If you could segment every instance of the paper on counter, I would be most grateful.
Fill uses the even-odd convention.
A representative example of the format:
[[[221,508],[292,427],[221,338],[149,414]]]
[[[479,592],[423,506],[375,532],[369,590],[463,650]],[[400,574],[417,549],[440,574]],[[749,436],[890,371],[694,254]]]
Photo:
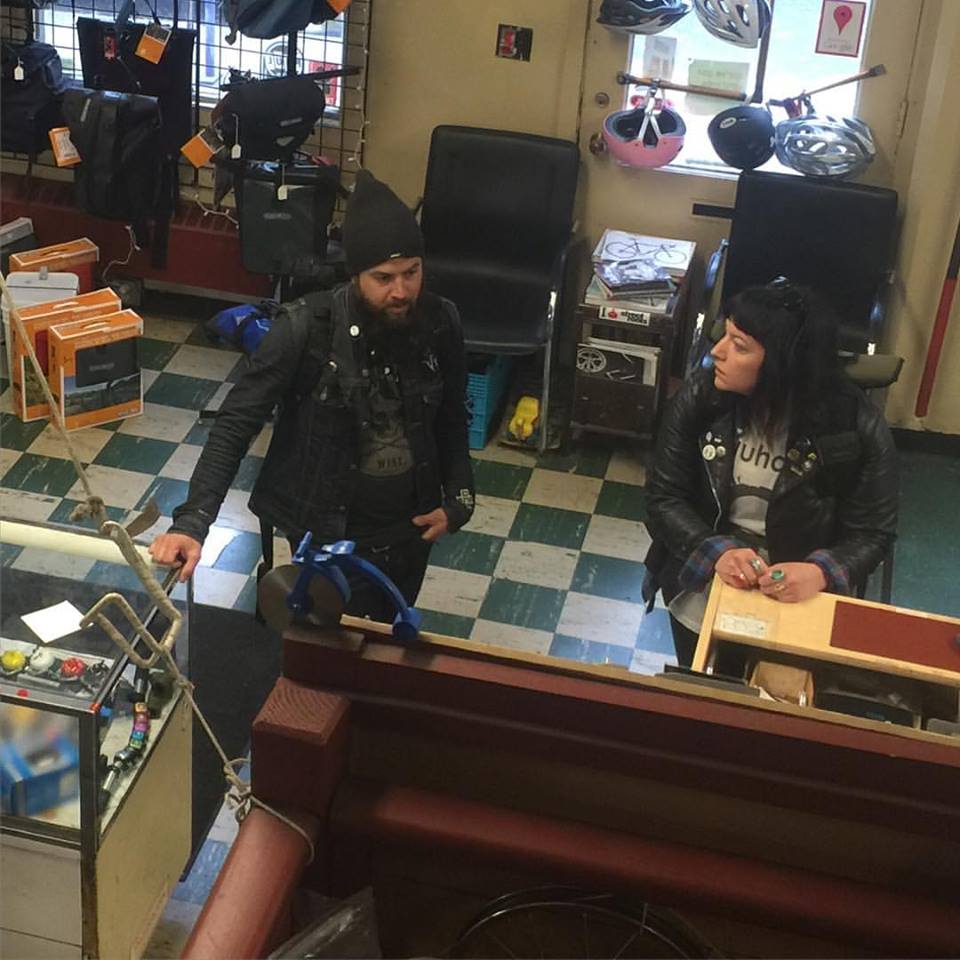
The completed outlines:
[[[64,601],[52,606],[20,616],[22,620],[41,641],[46,644],[79,630],[83,613],[69,601]]]

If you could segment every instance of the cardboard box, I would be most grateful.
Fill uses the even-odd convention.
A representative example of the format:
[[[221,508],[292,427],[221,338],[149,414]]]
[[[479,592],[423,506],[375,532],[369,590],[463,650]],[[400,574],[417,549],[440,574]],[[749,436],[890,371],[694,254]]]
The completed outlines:
[[[118,312],[122,307],[120,299],[113,290],[108,288],[77,296],[19,308],[20,315],[44,373],[49,379],[49,328],[55,325]],[[22,339],[12,329],[10,361],[15,410],[20,419],[27,422],[47,417],[50,413]]]
[[[57,807],[77,796],[79,791],[78,763],[79,757],[76,745],[63,733],[50,738],[31,736],[23,740],[0,743],[0,813],[25,817],[34,816]]]
[[[139,338],[143,332],[143,321],[133,310],[125,310],[113,314],[52,326],[49,332],[50,366],[50,385],[67,429],[71,430],[108,422],[140,414],[143,408],[142,381],[139,357]]]
[[[75,273],[64,272],[58,273],[19,272],[6,275],[6,282],[9,295],[15,305],[20,308],[35,304],[76,296],[79,291],[79,279]],[[4,377],[10,378],[9,368],[12,339],[11,334],[8,297],[4,296],[0,307],[2,311],[3,339],[6,349],[4,353]]]
[[[99,249],[89,238],[82,238],[64,243],[15,253],[10,256],[9,269],[11,273],[23,271],[39,271],[45,268],[50,271],[68,271],[76,273],[80,280],[80,292],[85,293],[94,289],[94,268],[99,259]]]

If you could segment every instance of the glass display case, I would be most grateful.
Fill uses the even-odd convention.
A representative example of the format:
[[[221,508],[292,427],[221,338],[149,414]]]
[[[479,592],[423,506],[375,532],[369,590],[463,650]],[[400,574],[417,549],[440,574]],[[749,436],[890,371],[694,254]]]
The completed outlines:
[[[145,939],[190,853],[191,716],[185,700],[162,659],[150,667],[139,666],[97,622],[81,627],[80,620],[106,593],[118,593],[157,640],[166,634],[171,621],[140,582],[114,542],[95,533],[68,527],[0,520],[0,805],[4,867],[0,881],[0,955],[128,956]],[[180,670],[187,675],[190,593],[180,588],[174,595],[175,571],[153,569],[182,621],[172,653]],[[151,652],[117,605],[102,611],[131,648],[145,660]],[[144,546],[137,549],[149,561]]]

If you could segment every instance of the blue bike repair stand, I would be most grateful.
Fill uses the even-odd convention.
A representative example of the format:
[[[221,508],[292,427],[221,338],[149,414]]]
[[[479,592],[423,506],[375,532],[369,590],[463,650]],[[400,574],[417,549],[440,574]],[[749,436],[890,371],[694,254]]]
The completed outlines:
[[[395,584],[380,570],[370,562],[354,554],[355,542],[343,540],[317,547],[312,546],[312,534],[308,532],[302,539],[291,562],[300,568],[297,580],[287,599],[287,605],[296,617],[306,617],[311,611],[312,602],[309,592],[310,579],[315,575],[325,577],[336,587],[343,600],[344,608],[349,603],[351,592],[346,574],[351,571],[359,573],[372,581],[390,600],[397,611],[391,628],[394,638],[407,644],[417,639],[422,618],[420,613],[408,605]]]

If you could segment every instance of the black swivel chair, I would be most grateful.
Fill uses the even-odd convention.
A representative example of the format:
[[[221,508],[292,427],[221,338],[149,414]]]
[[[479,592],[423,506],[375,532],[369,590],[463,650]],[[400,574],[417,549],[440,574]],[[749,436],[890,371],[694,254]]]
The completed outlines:
[[[454,301],[460,312],[468,351],[522,356],[544,351],[543,380],[540,415],[540,451],[546,449],[555,326],[572,239],[574,200],[578,183],[579,151],[574,142],[528,134],[446,125],[433,130],[421,212],[421,225],[425,243],[425,271],[429,289]]]
[[[885,388],[897,381],[903,358],[875,353],[884,321],[884,293],[891,280],[895,248],[898,195],[893,190],[851,183],[752,170],[740,175],[729,241],[723,241],[709,261],[701,309],[692,338],[689,367],[696,368],[723,331],[722,304],[747,286],[767,283],[779,275],[815,289],[834,307],[840,321],[839,339],[849,377],[864,389]],[[881,597],[884,603],[891,601],[893,558],[892,549],[883,562]],[[866,584],[859,586],[862,597]]]

